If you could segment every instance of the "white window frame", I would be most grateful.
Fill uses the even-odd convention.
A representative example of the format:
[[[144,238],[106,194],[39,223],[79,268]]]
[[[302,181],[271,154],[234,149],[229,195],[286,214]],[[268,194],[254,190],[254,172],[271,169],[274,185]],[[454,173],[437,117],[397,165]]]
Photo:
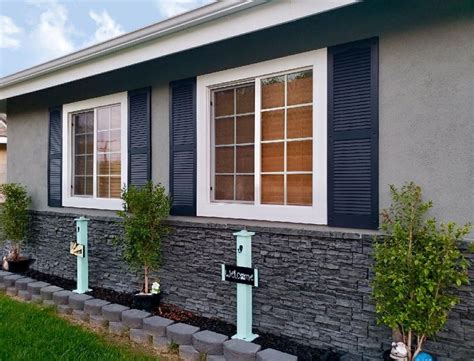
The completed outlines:
[[[327,48],[316,50],[209,74],[197,77],[197,215],[201,216],[256,220],[279,221],[285,222],[315,224],[327,224]],[[313,193],[312,206],[272,205],[260,203],[261,152],[260,148],[261,128],[261,84],[259,80],[275,74],[290,73],[301,69],[313,69],[313,77]],[[212,200],[211,190],[212,180],[212,117],[211,100],[212,90],[229,86],[248,83],[255,79],[255,137],[254,169],[255,175],[255,202],[250,204],[246,203],[240,203],[220,202]]]
[[[118,93],[63,105],[63,132],[62,136],[63,144],[62,171],[62,190],[63,206],[67,207],[111,210],[118,210],[122,209],[122,199],[100,198],[96,197],[97,191],[96,187],[97,177],[97,152],[96,148],[97,108],[116,104],[120,104],[121,122],[121,174],[122,186],[127,186],[128,182],[128,101],[127,92]],[[94,134],[93,193],[94,197],[74,196],[72,192],[73,177],[72,172],[73,163],[72,115],[77,112],[94,110]]]

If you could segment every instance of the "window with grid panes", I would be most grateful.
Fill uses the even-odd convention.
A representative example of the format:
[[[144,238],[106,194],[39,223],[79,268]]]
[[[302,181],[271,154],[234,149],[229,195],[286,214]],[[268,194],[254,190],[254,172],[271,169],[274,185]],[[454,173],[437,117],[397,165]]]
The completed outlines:
[[[260,177],[260,204],[312,206],[312,181],[313,113],[312,94],[313,79],[312,70],[305,70],[276,76],[259,78],[252,83],[213,91],[213,146],[213,182],[211,186],[214,202],[226,202],[253,203],[255,198],[255,176]],[[260,174],[255,175],[255,141],[260,148]],[[255,116],[256,112],[260,112],[260,139],[255,140]],[[260,94],[255,95],[255,84],[260,81]],[[256,110],[255,97],[260,97],[260,107]]]

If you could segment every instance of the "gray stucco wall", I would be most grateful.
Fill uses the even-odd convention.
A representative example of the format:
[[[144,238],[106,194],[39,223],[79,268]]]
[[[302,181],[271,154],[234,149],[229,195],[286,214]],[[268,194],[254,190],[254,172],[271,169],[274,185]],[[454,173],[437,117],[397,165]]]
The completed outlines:
[[[474,92],[474,56],[471,36],[474,32],[473,16],[459,16],[439,20],[402,26],[398,29],[383,27],[377,31],[375,24],[370,31],[361,26],[359,34],[328,34],[328,38],[349,41],[365,36],[379,35],[380,59],[380,141],[380,208],[386,207],[390,203],[388,184],[401,184],[408,180],[414,180],[422,186],[426,197],[432,199],[435,205],[433,214],[439,218],[464,223],[474,220],[474,150],[472,141],[474,133],[474,103],[472,99]],[[165,61],[161,64],[149,64],[134,70],[130,79],[121,73],[103,75],[102,87],[89,87],[88,92],[70,93],[66,92],[61,101],[69,102],[88,97],[103,95],[113,90],[105,84],[117,84],[114,91],[141,86],[137,79],[148,79],[152,86],[152,178],[168,186],[169,180],[169,82],[182,77],[214,71],[239,64],[238,58],[226,56],[213,65],[207,59],[215,53],[212,49],[194,53],[186,58],[188,67],[183,67],[184,60],[178,56],[174,61]],[[29,104],[24,102],[17,106],[9,106],[9,150],[8,180],[26,184],[32,193],[34,210],[47,210],[46,188],[47,154],[47,130],[48,116],[45,104],[50,98],[40,101],[38,97]],[[292,52],[308,50],[309,45],[296,44]],[[243,53],[240,61],[249,63],[251,55]],[[88,214],[108,215],[112,212],[87,211]],[[291,30],[286,40],[288,44],[293,44]],[[315,47],[322,43],[320,39],[313,42]],[[265,36],[261,36],[261,46],[265,45]],[[61,212],[69,212],[71,209],[55,209]],[[60,100],[53,93],[50,99]],[[316,28],[322,24],[310,22]],[[281,51],[273,56],[286,55]]]

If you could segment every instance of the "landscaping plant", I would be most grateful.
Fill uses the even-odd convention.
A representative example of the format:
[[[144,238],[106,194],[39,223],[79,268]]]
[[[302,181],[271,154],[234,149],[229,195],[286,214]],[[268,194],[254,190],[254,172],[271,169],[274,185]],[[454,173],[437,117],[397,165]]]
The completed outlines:
[[[428,218],[427,214],[432,206],[432,201],[424,202],[422,198],[422,192],[420,187],[412,182],[404,184],[400,189],[390,185],[392,204],[390,208],[382,212],[381,228],[387,235],[375,241],[374,257],[375,261],[375,275],[372,283],[378,321],[401,333],[408,352],[408,361],[412,361],[421,350],[426,339],[433,336],[441,330],[447,321],[450,310],[460,301],[455,291],[462,285],[468,283],[468,263],[458,246],[458,241],[470,232],[470,225],[459,227],[453,222],[437,224],[435,218]]]
[[[9,250],[5,260],[9,261],[17,261],[21,259],[21,248],[23,244],[27,239],[30,218],[29,213],[29,208],[31,201],[26,189],[23,185],[14,183],[0,184],[0,192],[4,197],[5,201],[0,208],[0,238],[2,246],[5,242],[9,242]]]
[[[124,245],[123,256],[126,262],[133,268],[138,271],[142,270],[144,277],[144,293],[149,294],[149,278],[150,272],[155,271],[160,268],[162,259],[161,248],[162,239],[169,233],[169,227],[163,223],[170,213],[171,200],[164,187],[160,184],[156,185],[149,181],[145,186],[139,187],[131,186],[122,190],[123,209],[117,213],[121,217],[124,231],[123,237],[117,238],[117,243]]]

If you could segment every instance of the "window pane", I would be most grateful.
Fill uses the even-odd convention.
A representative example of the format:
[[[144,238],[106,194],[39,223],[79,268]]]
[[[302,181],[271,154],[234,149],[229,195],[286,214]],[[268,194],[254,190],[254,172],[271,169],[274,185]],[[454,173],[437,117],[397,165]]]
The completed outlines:
[[[98,154],[97,157],[97,169],[98,175],[103,175],[108,176],[110,172],[110,164],[108,154]]]
[[[120,129],[121,127],[121,114],[120,105],[114,105],[116,106],[112,106],[110,110],[111,112],[110,117],[111,115],[110,124],[110,128],[113,129]]]
[[[121,155],[117,153],[112,153],[114,154],[109,154],[110,170],[110,174],[113,175],[121,175]],[[119,181],[120,183],[120,179],[119,177]]]
[[[92,196],[93,194],[93,177],[91,176],[87,176],[89,177],[85,177],[85,194],[89,196]]]
[[[261,93],[262,109],[274,108],[284,106],[285,102],[285,96],[284,92],[285,82],[285,76],[279,76],[277,77],[273,77],[262,80],[261,85]]]
[[[85,193],[85,177],[81,176],[77,176],[75,177],[74,178],[74,195],[84,195]]]
[[[255,96],[254,85],[242,87],[236,89],[236,114],[250,113],[254,113],[255,103]]]
[[[109,198],[109,177],[107,176],[100,176],[96,178],[98,179],[97,186],[97,196],[100,198]]]
[[[119,177],[111,177],[110,180],[110,198],[120,198],[121,194],[121,178]]]
[[[107,131],[101,131],[97,133],[97,151],[100,152],[108,152],[110,151],[109,146],[109,132]]]
[[[254,148],[253,144],[248,146],[240,146],[236,147],[236,173],[254,173]]]
[[[307,106],[305,107],[291,108],[287,110],[287,138],[301,138],[312,137],[312,106]]]
[[[234,144],[234,118],[221,118],[215,120],[215,145]]]
[[[215,116],[231,115],[234,114],[234,89],[228,89],[230,90],[219,91],[214,93],[215,95]]]
[[[284,138],[284,110],[277,110],[275,111],[261,112],[262,129],[261,134],[262,140],[275,140]]]
[[[215,185],[214,198],[217,200],[234,200],[234,176],[224,175],[226,176],[215,176]]]
[[[312,143],[311,139],[306,141],[296,141],[287,143],[287,171],[312,171]]]
[[[110,107],[105,107],[97,109],[97,125],[98,131],[104,130],[108,130],[110,127]]]
[[[312,205],[312,175],[308,174],[288,174],[287,177],[287,204],[292,205]]]
[[[236,176],[236,200],[243,201],[253,201],[254,199],[254,176],[246,175],[242,176]]]
[[[262,156],[261,160],[262,168],[262,172],[276,172],[284,170],[284,142],[279,142],[277,143],[270,143],[261,145],[261,152]]]
[[[304,71],[291,74],[288,75],[287,103],[289,105],[293,105],[307,103],[312,103],[312,95],[313,79],[311,70],[306,70],[308,71]]]
[[[215,149],[215,173],[234,173],[234,147],[219,147]]]
[[[77,175],[85,175],[86,173],[86,156],[79,155],[81,156],[75,156],[74,170],[74,174]]]
[[[121,131],[119,130],[113,130],[111,131],[110,132],[110,143],[109,148],[111,152],[119,152],[121,149]]]
[[[75,137],[75,154],[78,155],[82,155],[86,154],[86,148],[87,136],[85,135],[78,135],[76,136]]]
[[[240,116],[236,118],[236,132],[237,144],[246,143],[254,143],[254,127],[255,123],[253,114],[246,116]]]
[[[86,156],[86,175],[88,175],[92,176],[93,174],[93,154]]]
[[[284,204],[284,175],[262,175],[262,186],[261,184],[262,189],[261,200],[262,204]]]

